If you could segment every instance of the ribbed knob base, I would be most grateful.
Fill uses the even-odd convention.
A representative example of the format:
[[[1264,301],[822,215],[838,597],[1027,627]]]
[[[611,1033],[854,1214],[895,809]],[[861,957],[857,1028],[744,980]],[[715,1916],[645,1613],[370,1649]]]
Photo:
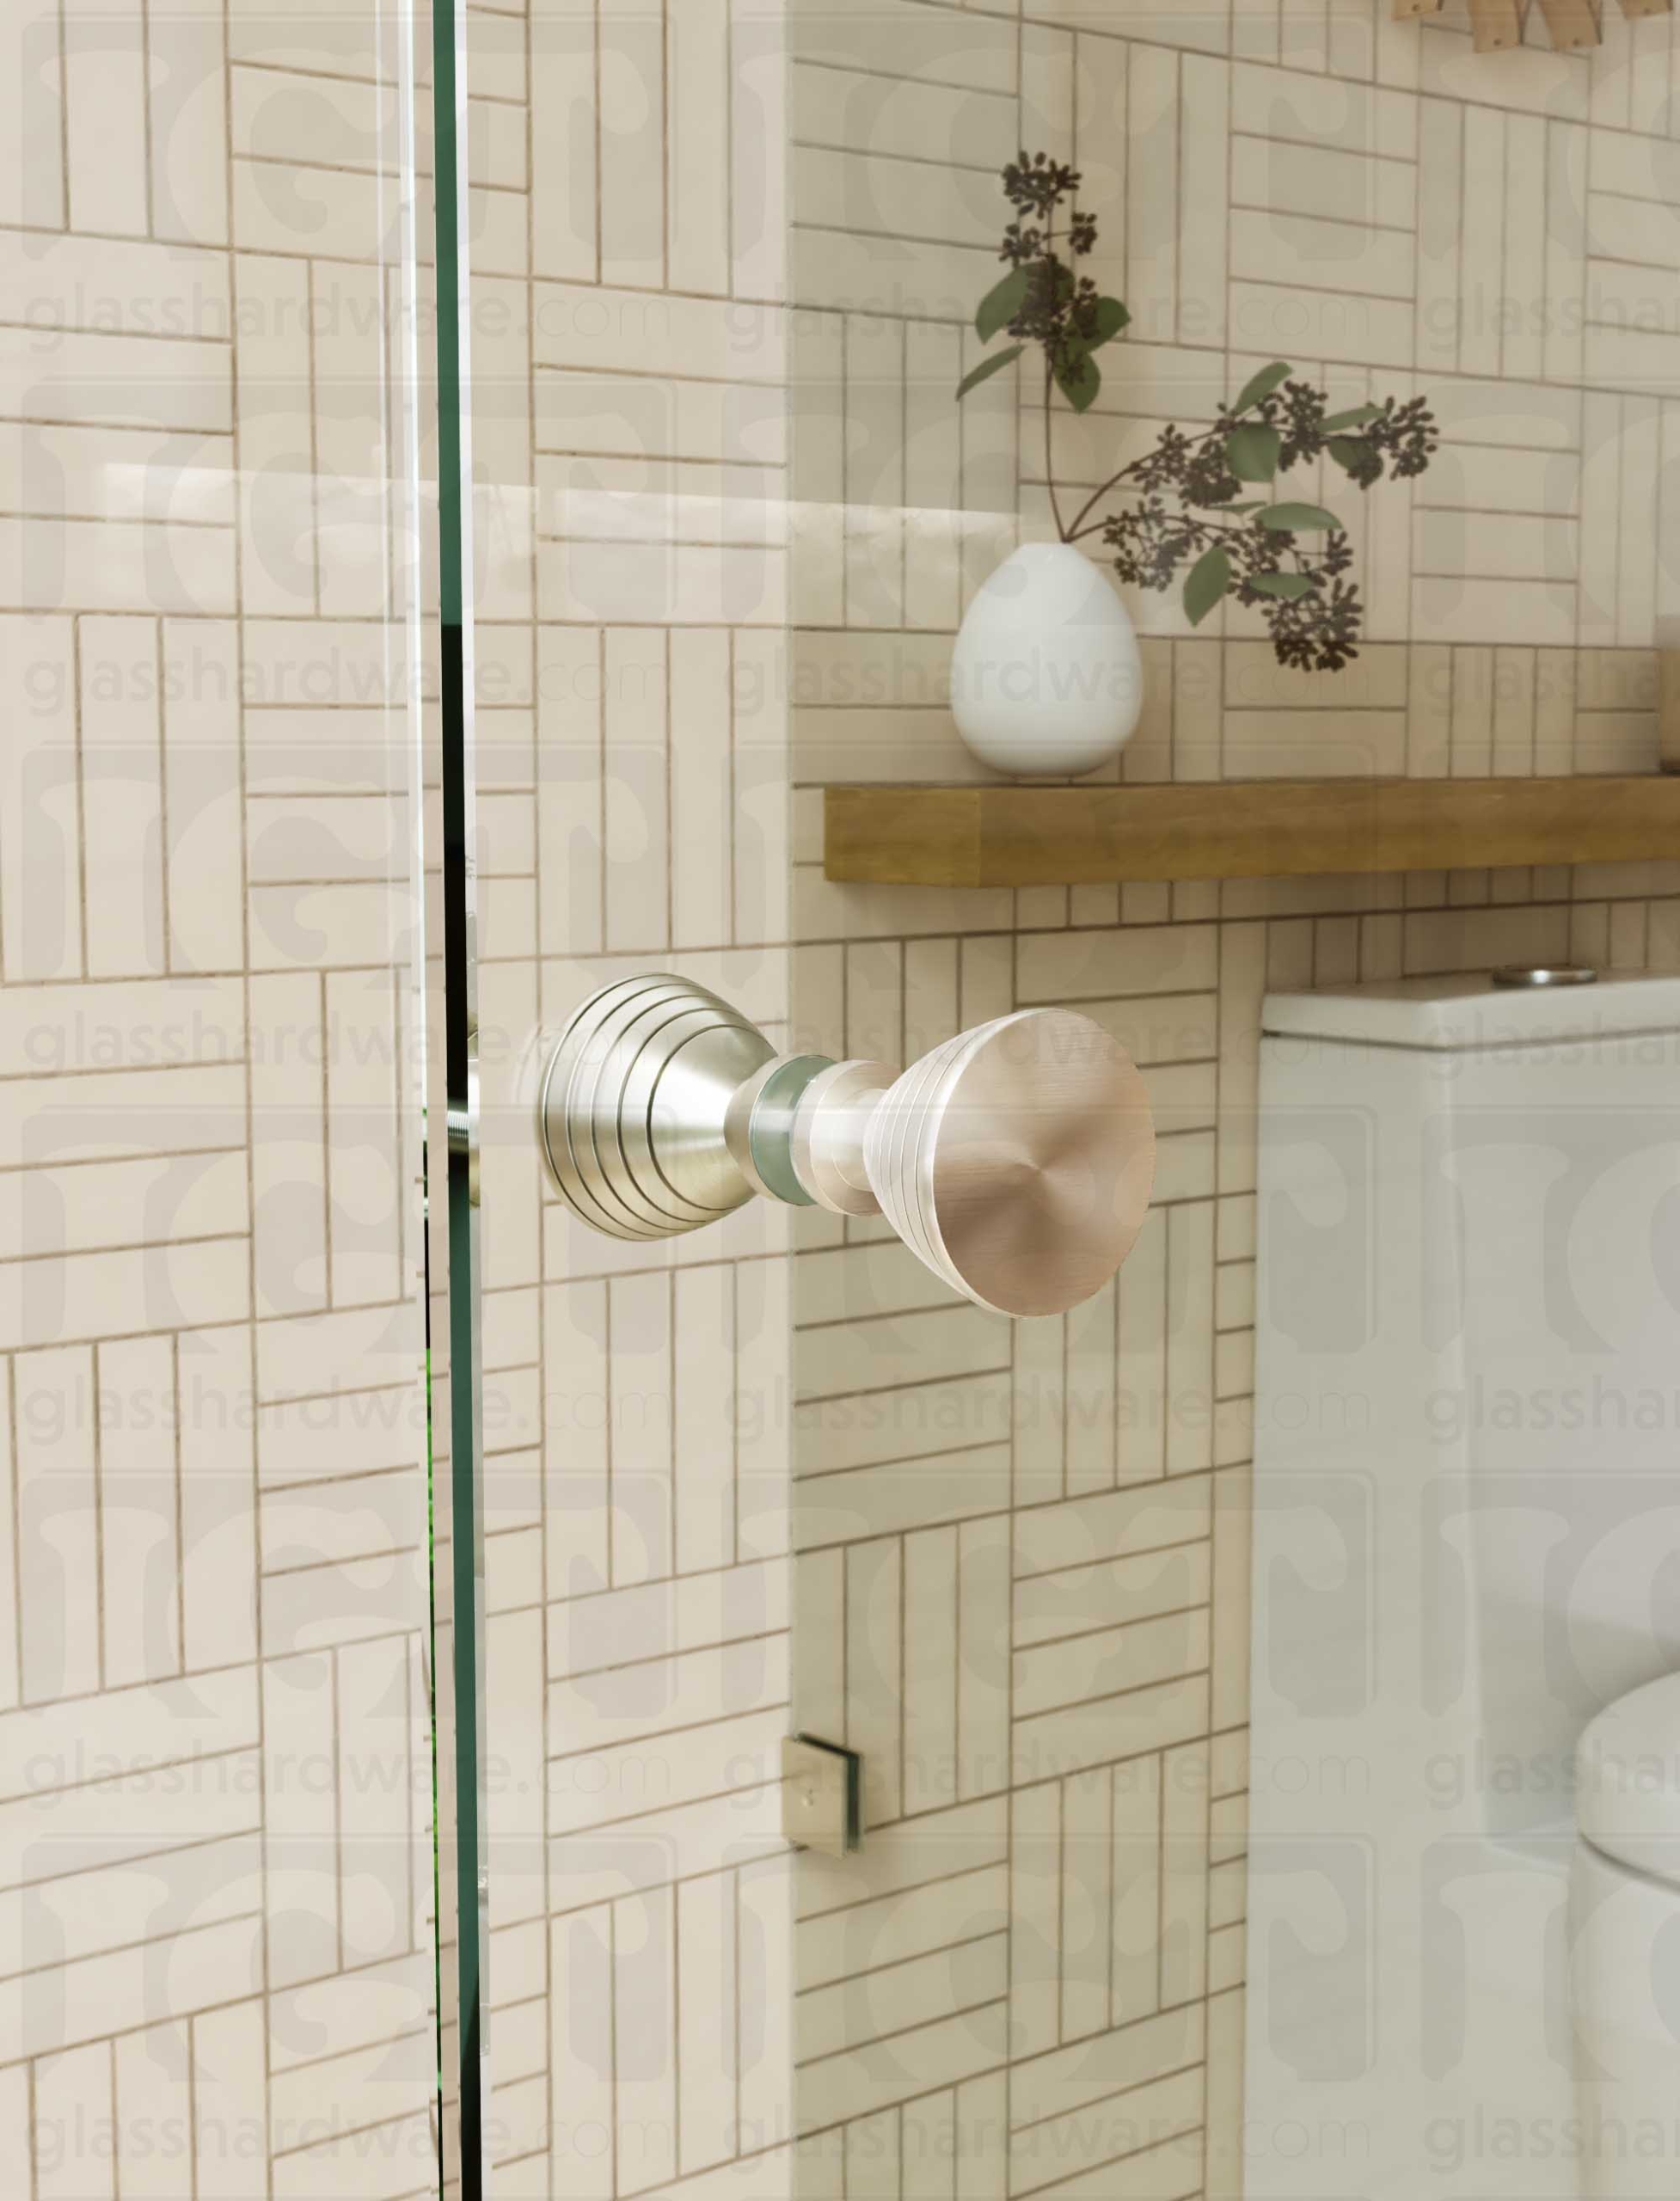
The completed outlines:
[[[538,1137],[553,1181],[579,1218],[598,1230],[621,1239],[656,1239],[698,1229],[744,1205],[754,1190],[735,1163],[724,1133],[727,1108],[737,1089],[776,1051],[758,1031],[716,996],[687,980],[653,975],[616,982],[591,996],[574,1013],[551,1053],[537,1102]]]

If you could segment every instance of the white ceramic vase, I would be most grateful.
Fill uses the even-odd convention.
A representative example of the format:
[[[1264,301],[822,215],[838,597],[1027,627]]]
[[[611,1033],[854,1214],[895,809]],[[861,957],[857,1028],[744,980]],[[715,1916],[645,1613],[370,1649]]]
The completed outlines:
[[[1062,777],[1088,773],[1116,757],[1137,727],[1144,698],[1141,659],[1130,617],[1104,573],[1072,544],[1023,544],[1009,555],[977,592],[960,628],[953,659],[952,708],[962,740],[977,757],[996,770],[1018,777]]]

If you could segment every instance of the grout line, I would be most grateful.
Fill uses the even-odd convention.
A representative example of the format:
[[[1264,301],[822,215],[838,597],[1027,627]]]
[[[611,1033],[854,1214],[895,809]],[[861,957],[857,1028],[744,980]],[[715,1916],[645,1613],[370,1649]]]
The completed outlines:
[[[333,1880],[336,1971],[341,1973],[345,1967],[345,1838],[343,1781],[343,1725],[341,1699],[341,1646],[334,1645],[328,1653],[328,1700],[333,1768],[332,1818]]]
[[[87,877],[87,794],[83,713],[83,615],[77,613],[71,616],[71,682],[73,700],[75,803],[80,975],[84,981],[91,978],[89,964],[89,906]]]
[[[1164,1956],[1166,1893],[1168,1879],[1166,1795],[1168,1753],[1164,1750],[1153,1753],[1156,1766],[1156,1927],[1155,1940],[1155,2011],[1159,2014],[1164,2004]]]
[[[610,1900],[606,1904],[609,2010],[606,2014],[607,2081],[614,2106],[607,2154],[612,2194],[620,2194],[620,2120],[617,2112],[620,2063],[619,2044],[619,2004],[617,1959],[617,1920],[619,1900]]]
[[[158,783],[159,880],[161,932],[160,959],[163,974],[171,974],[175,970],[169,794],[169,690],[163,616],[152,620]]]
[[[1116,1769],[1109,1767],[1104,1784],[1105,1824],[1104,1874],[1107,1895],[1103,1913],[1107,1922],[1105,1959],[1105,2009],[1108,2030],[1113,2029],[1116,2020],[1115,1947],[1118,1929],[1117,1915],[1122,1897],[1118,1883],[1116,1849],[1117,1839],[1115,1801]]]
[[[357,1551],[349,1554],[313,1559],[293,1565],[274,1568],[262,1567],[258,1579],[261,1584],[285,1580],[310,1574],[325,1576],[364,1566],[377,1561],[411,1558],[420,1547],[413,1544],[402,1544]],[[358,1646],[365,1639],[357,1638]]]
[[[908,1573],[908,1536],[900,1533],[889,1539],[891,1561],[896,1572],[896,1703],[895,1707],[897,1818],[902,1819],[906,1814],[906,1806],[911,1705],[908,1687],[907,1577]]]
[[[15,1705],[20,1707],[28,1701],[23,1616],[23,1538],[22,1467],[19,1447],[19,1420],[17,1409],[15,1354],[9,1352],[4,1355],[4,1401],[10,1486],[9,1503],[11,1517],[10,1593],[13,1653],[15,1662]]]
[[[169,1334],[170,1363],[171,1444],[174,1481],[175,1572],[175,1616],[176,1633],[175,1677],[185,1677],[187,1661],[186,1604],[187,1548],[185,1534],[185,1496],[181,1444],[180,1359],[180,1334],[178,1331]]]
[[[71,49],[68,24],[68,0],[56,0],[59,72],[58,104],[62,219],[55,233],[69,233],[72,228],[69,120],[71,95]]]
[[[84,1348],[92,1385],[89,1408],[93,1496],[93,1517],[91,1524],[94,1543],[97,1667],[101,1693],[109,1687],[107,1667],[106,1541],[103,1444],[104,1425],[100,1406],[102,1392],[101,1376],[101,1342],[96,1340]],[[70,1615],[68,1607],[64,1615],[67,1632]]]
[[[154,56],[151,0],[138,0],[139,55],[142,84],[139,103],[144,175],[142,192],[144,212],[144,235],[149,239],[156,239],[156,221],[153,103],[151,71]]]
[[[328,993],[329,973],[324,968],[318,972],[316,1000],[317,1027],[322,1042],[319,1086],[319,1137],[321,1161],[321,1244],[323,1276],[322,1290],[323,1310],[334,1307],[333,1224],[334,1173],[332,1153],[330,1076],[332,1027]]]
[[[1007,2008],[1003,1996],[983,1996],[974,2002],[955,2004],[932,2019],[917,2019],[852,2043],[796,2064],[795,2071],[811,2071],[823,2065],[832,2066],[865,2049],[876,2047],[966,2015],[970,2016],[985,2009]]]
[[[592,56],[593,77],[591,116],[593,162],[594,279],[598,285],[604,279],[605,249],[604,242],[604,177],[602,155],[602,0],[592,0]],[[616,2171],[615,2147],[613,2174],[616,2192]]]
[[[742,2106],[743,2093],[743,2057],[740,1872],[739,1868],[728,1871],[727,1898],[730,1924],[731,2003],[733,2023],[733,2088],[736,2142],[735,2154],[738,2158],[745,2152],[739,2145],[744,2130]]]
[[[673,1267],[666,1274],[664,1310],[666,1399],[670,1401],[666,1458],[665,1530],[671,1576],[679,1578],[681,1557],[678,1544],[678,1484],[681,1430],[677,1336],[677,1272]]]

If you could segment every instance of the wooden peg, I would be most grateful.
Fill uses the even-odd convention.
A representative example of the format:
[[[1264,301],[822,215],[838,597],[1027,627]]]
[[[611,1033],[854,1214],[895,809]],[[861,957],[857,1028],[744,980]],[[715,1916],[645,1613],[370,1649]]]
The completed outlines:
[[[1599,13],[1592,0],[1540,0],[1554,47],[1560,51],[1578,51],[1596,46],[1603,43]]]
[[[1524,11],[1517,0],[1469,0],[1474,48],[1479,52],[1503,50],[1521,45]]]
[[[1393,15],[1395,19],[1402,21],[1415,19],[1424,15],[1439,14],[1443,9],[1444,0],[1393,0]]]

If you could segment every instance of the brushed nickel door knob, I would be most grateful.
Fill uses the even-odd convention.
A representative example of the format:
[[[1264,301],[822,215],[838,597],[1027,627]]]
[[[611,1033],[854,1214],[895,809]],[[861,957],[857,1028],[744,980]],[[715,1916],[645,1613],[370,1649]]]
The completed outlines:
[[[1101,1290],[1129,1254],[1148,1209],[1156,1155],[1153,1125],[1142,1078],[1122,1046],[1088,1017],[1061,1009],[1021,1011],[956,1037],[923,1058],[891,1087],[871,1115],[865,1140],[865,1167],[883,1211],[904,1241],[932,1270],[978,1304],[1020,1316],[1060,1313]]]
[[[654,1239],[702,1226],[759,1195],[856,1216],[882,1211],[906,1245],[945,1283],[978,1304],[1013,1315],[1058,1314],[1098,1291],[1130,1252],[1147,1211],[1153,1174],[1155,1136],[1142,1078],[1122,1046],[1089,1019],[1062,1008],[1022,1010],[947,1040],[901,1074],[886,1064],[776,1054],[762,1034],[714,996],[687,981],[651,976],[616,982],[584,1002],[551,1050],[538,1101],[538,1136],[554,1184],[584,1223],[620,1238]]]

